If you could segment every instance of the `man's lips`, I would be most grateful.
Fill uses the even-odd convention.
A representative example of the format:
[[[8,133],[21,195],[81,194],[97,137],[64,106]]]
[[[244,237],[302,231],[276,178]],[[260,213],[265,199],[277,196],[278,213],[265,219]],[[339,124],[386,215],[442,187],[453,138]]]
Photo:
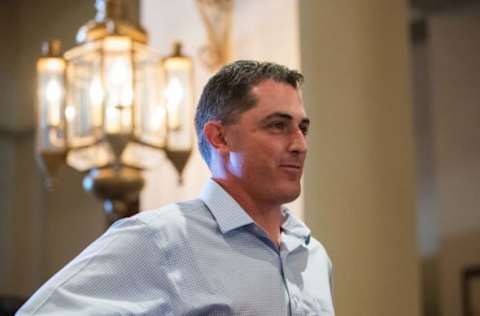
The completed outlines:
[[[285,164],[281,164],[280,167],[281,168],[285,170],[286,170],[294,172],[301,172],[303,168],[303,165],[301,164],[291,163],[287,163]]]
[[[288,168],[301,169],[302,167],[302,165],[296,164],[281,164],[280,167]]]

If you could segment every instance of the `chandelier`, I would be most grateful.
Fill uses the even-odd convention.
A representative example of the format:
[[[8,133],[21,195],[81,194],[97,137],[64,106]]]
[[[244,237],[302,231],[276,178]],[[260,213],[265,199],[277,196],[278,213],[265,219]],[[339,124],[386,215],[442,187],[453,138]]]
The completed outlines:
[[[176,43],[172,54],[164,59],[147,46],[147,33],[139,26],[124,20],[121,0],[96,0],[97,13],[95,18],[80,28],[76,37],[77,45],[62,54],[59,41],[54,40],[44,43],[41,56],[37,62],[37,126],[36,149],[42,169],[52,176],[64,162],[85,175],[83,185],[86,190],[92,192],[104,202],[104,208],[109,222],[136,213],[139,207],[139,194],[144,184],[141,171],[156,166],[166,156],[176,169],[181,183],[182,172],[193,148],[193,73],[191,60],[183,55],[180,44]]]

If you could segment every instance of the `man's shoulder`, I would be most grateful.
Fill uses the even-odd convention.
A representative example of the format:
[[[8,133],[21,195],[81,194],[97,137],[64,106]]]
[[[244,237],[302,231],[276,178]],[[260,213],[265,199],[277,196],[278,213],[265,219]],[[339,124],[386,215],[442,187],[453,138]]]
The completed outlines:
[[[124,257],[136,257],[149,256],[153,258],[158,256],[158,250],[166,250],[185,245],[188,241],[189,230],[193,227],[198,226],[196,218],[209,218],[208,211],[201,200],[193,200],[191,201],[169,204],[160,208],[141,212],[133,216],[119,220],[113,224],[106,232],[85,249],[79,257],[82,258],[93,256],[99,257],[106,254],[113,253],[117,256]]]
[[[326,263],[329,267],[333,266],[329,255],[326,249],[322,243],[317,239],[312,236],[311,237],[309,241],[308,247],[311,258],[316,261],[319,260]]]
[[[324,246],[319,240],[312,236],[311,235],[309,242],[309,246],[310,250],[314,252],[318,252],[320,254],[327,254],[327,252]]]
[[[210,222],[214,221],[204,202],[200,199],[194,199],[194,200],[172,203],[156,209],[143,211],[130,218],[125,220],[127,222],[134,222],[139,224],[145,226],[145,229],[149,230],[155,234],[165,235],[166,234],[172,234],[177,235],[183,233],[188,226],[197,226],[204,222]]]
[[[163,225],[168,224],[174,224],[190,218],[194,218],[198,216],[205,215],[206,207],[202,200],[198,199],[173,203],[168,204],[156,209],[142,211],[131,218],[139,221],[149,226]]]

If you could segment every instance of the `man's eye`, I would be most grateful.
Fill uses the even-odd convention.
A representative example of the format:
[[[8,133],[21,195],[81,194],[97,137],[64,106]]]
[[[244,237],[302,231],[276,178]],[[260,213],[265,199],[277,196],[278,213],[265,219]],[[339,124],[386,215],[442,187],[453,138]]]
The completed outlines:
[[[306,135],[308,134],[309,127],[307,126],[301,126],[299,127],[303,134]]]
[[[271,129],[281,131],[285,130],[287,128],[287,124],[284,122],[273,122],[269,124],[268,123],[268,128]]]

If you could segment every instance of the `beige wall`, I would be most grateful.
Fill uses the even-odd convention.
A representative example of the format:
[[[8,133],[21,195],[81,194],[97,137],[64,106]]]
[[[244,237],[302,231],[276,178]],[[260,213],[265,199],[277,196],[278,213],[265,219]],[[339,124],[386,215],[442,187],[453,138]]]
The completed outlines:
[[[313,124],[310,139],[310,149],[305,178],[305,211],[307,221],[315,233],[324,243],[332,258],[335,271],[335,300],[338,315],[420,315],[419,280],[415,225],[414,156],[412,117],[409,83],[409,72],[406,1],[399,0],[391,1],[375,0],[361,1],[351,0],[331,1],[301,0],[300,5],[301,57],[302,67],[306,77],[305,99]]]

